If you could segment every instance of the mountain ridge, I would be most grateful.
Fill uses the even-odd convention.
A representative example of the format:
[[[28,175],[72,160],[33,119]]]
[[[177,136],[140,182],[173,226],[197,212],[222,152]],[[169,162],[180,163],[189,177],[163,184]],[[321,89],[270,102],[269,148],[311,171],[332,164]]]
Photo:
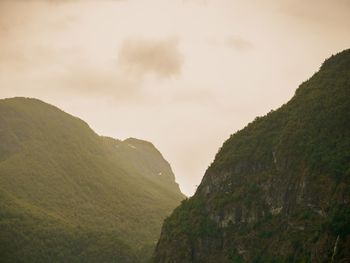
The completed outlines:
[[[122,141],[97,135],[86,122],[40,100],[23,98],[0,99],[0,193],[2,197],[0,203],[0,229],[3,234],[0,239],[0,256],[7,262],[94,262],[98,261],[111,262],[141,262],[147,258],[158,237],[162,220],[184,197],[179,188],[169,164],[153,144],[142,140],[130,139]]]

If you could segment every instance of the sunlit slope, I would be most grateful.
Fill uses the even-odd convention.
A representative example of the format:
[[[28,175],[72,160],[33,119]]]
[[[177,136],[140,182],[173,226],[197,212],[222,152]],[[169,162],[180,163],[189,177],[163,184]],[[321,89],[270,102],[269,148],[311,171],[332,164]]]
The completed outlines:
[[[99,136],[91,130],[85,122],[39,100],[22,98],[0,100],[0,232],[0,256],[10,261],[20,255],[28,259],[22,262],[48,262],[66,262],[66,256],[72,255],[70,261],[83,262],[94,262],[101,257],[107,262],[117,262],[118,257],[128,258],[132,263],[134,251],[153,246],[158,237],[162,220],[177,206],[183,197],[175,180],[169,164],[151,143],[135,139],[121,141]]]

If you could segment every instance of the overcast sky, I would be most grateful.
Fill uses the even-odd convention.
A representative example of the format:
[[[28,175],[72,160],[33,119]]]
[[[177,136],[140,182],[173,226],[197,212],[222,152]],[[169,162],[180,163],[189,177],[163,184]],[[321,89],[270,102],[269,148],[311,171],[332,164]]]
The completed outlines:
[[[85,120],[97,133],[121,139],[135,137],[153,142],[171,164],[182,191],[188,195],[192,194],[222,143],[234,132],[242,128],[256,117],[277,108],[291,98],[299,84],[310,77],[328,56],[350,47],[350,0],[149,0],[90,0],[40,1],[0,0],[0,98],[22,96],[39,98]]]

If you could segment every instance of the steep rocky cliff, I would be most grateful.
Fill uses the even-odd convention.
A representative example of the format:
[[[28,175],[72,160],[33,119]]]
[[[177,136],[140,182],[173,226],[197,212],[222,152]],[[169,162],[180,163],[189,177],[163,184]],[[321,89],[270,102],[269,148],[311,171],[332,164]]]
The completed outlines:
[[[154,262],[160,263],[215,262],[350,262],[350,50],[346,50],[325,61],[318,72],[300,86],[291,100],[276,111],[272,111],[265,116],[257,118],[243,129],[234,134],[223,144],[193,197],[183,202],[164,223],[161,235],[154,256]]]

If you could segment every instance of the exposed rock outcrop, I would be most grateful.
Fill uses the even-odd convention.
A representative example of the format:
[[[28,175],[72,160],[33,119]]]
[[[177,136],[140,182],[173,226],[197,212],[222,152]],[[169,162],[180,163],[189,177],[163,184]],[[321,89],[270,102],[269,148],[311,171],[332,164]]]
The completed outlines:
[[[327,60],[315,75],[300,86],[291,100],[279,109],[255,120],[242,130],[234,134],[225,142],[207,171],[194,196],[182,203],[164,223],[161,236],[154,255],[154,263],[223,262],[350,262],[350,91],[350,50],[346,50]]]

